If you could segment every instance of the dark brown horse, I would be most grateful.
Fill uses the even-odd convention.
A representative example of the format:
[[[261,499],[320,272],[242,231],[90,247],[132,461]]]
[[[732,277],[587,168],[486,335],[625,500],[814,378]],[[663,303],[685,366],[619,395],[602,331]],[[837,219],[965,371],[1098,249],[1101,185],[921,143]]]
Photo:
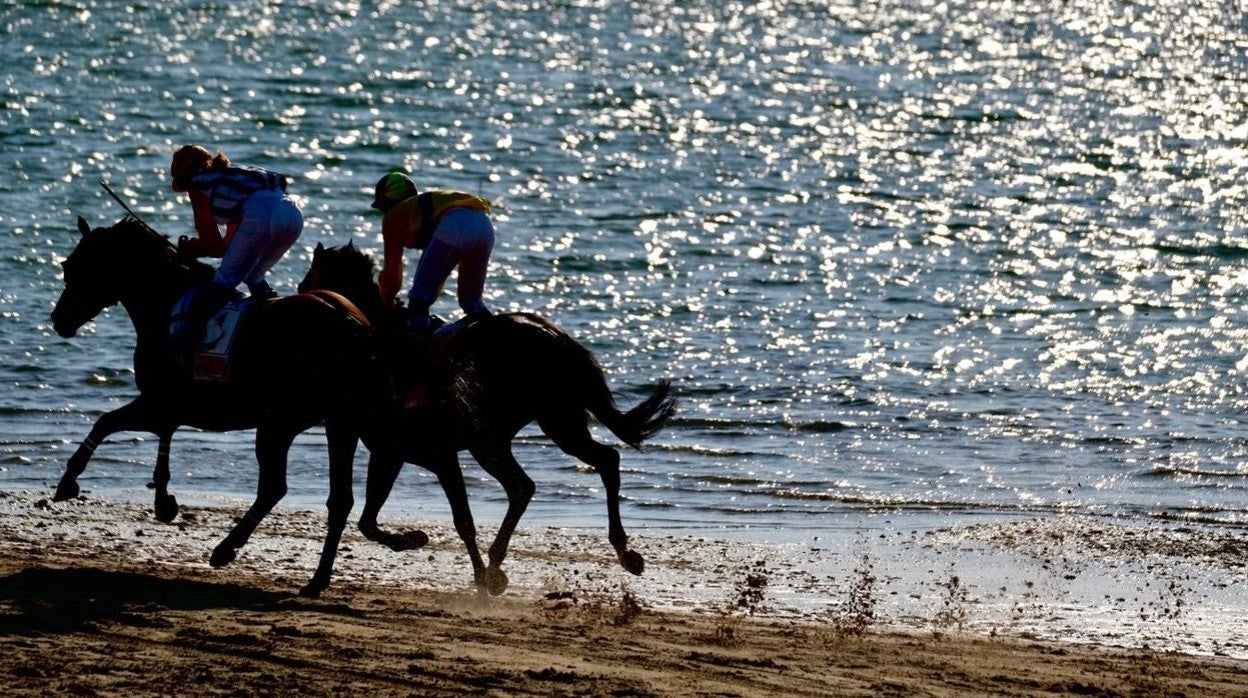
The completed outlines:
[[[216,568],[232,561],[260,521],[286,493],[287,454],[294,437],[317,423],[325,424],[330,459],[329,528],[316,574],[301,593],[314,596],[328,585],[337,547],[352,505],[352,462],[359,438],[361,418],[377,400],[367,394],[373,342],[367,319],[347,301],[333,294],[303,295],[267,301],[248,315],[236,341],[231,382],[224,384],[196,383],[177,365],[169,339],[170,308],[189,288],[210,278],[212,270],[202,263],[181,261],[171,243],[140,222],[128,217],[112,227],[93,230],[79,217],[80,241],[63,264],[65,286],[52,314],[55,331],[68,338],[107,307],[120,303],[131,317],[137,336],[134,364],[139,396],[132,402],[101,417],[71,459],[56,491],[57,501],[78,496],[77,480],[100,441],[118,431],[147,431],[161,439],[156,474],[158,519],[172,520],[177,505],[167,493],[169,440],[182,424],[215,431],[255,428],[259,474],[256,501],[212,553],[210,563]]]
[[[404,461],[425,467],[437,475],[451,505],[456,529],[468,549],[478,587],[493,594],[502,593],[508,582],[501,568],[511,537],[536,488],[512,454],[511,443],[518,431],[534,421],[561,450],[595,468],[605,485],[609,525],[609,539],[623,567],[634,575],[643,572],[644,558],[630,547],[619,514],[619,452],[594,440],[587,425],[590,413],[625,443],[636,448],[663,428],[677,406],[668,381],[658,381],[649,397],[625,413],[618,408],[595,356],[553,323],[532,313],[510,313],[485,317],[445,337],[434,336],[428,347],[388,355],[393,375],[407,375],[411,365],[417,365],[431,399],[422,406],[400,410],[379,425],[378,437],[366,442],[371,452],[365,506],[358,526],[365,536],[399,550],[407,547],[408,538],[378,529],[376,518]],[[381,307],[371,258],[351,246],[327,249],[317,245],[311,267],[299,290],[328,289],[345,295],[362,308],[379,314]],[[481,559],[457,453],[467,449],[480,465],[504,487],[510,504],[489,552],[488,568]]]

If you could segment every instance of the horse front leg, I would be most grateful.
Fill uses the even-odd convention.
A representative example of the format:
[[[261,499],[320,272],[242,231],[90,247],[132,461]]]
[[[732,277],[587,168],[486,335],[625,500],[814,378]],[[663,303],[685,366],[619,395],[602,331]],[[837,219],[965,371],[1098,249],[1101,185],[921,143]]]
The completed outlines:
[[[175,497],[167,492],[170,475],[169,465],[171,442],[174,430],[170,429],[158,434],[159,442],[156,466],[153,473],[153,485],[155,489],[154,506],[154,514],[157,520],[166,523],[172,522],[177,515],[179,508]]]
[[[88,462],[98,446],[110,435],[123,431],[143,431],[156,433],[155,423],[162,421],[160,413],[150,401],[141,396],[124,406],[101,415],[68,462],[66,470],[58,484],[52,501],[58,502],[76,498],[81,491],[76,479],[84,472]]]
[[[318,567],[309,583],[300,592],[300,596],[315,598],[329,585],[338,547],[350,512],[353,506],[352,480],[354,455],[358,445],[358,436],[353,429],[347,427],[337,420],[326,421],[326,431],[330,462],[330,492],[327,500],[328,524],[327,533]]]
[[[480,554],[477,542],[477,534],[466,494],[466,488],[457,455],[453,453],[440,455],[428,461],[421,461],[420,464],[436,474],[451,507],[455,527],[465,545],[472,564],[475,584],[483,595],[486,590],[486,567]],[[504,579],[503,586],[507,585]]]
[[[509,583],[507,577],[500,567],[506,556],[511,538],[535,491],[535,485],[515,459],[509,441],[471,448],[471,452],[481,466],[502,485],[508,496],[508,508],[494,540],[489,549],[489,564],[484,577],[484,589],[492,595],[500,595]]]
[[[267,425],[258,428],[256,435],[256,453],[259,469],[256,498],[249,510],[235,525],[227,536],[214,550],[210,558],[210,565],[215,568],[225,566],[235,559],[237,552],[248,540],[260,522],[287,492],[286,475],[288,451],[294,438],[301,430],[292,428]]]
[[[419,530],[397,532],[385,531],[378,526],[377,519],[380,510],[387,500],[403,464],[402,457],[386,449],[379,448],[370,451],[366,488],[366,500],[358,524],[359,531],[368,539],[380,543],[395,551],[404,551],[417,549],[426,545],[429,539],[427,534]]]

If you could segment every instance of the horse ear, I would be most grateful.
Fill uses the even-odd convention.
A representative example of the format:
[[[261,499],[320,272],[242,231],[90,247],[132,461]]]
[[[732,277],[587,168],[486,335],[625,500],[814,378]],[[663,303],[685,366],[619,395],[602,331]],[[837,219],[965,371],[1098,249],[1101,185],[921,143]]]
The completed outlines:
[[[346,246],[347,249],[354,251],[354,247],[353,240],[349,240]]]
[[[322,243],[318,242],[314,251],[314,259],[320,255],[325,249]]]
[[[88,223],[83,217],[79,216],[77,220],[77,227],[80,234],[84,236],[90,233],[91,229]]]

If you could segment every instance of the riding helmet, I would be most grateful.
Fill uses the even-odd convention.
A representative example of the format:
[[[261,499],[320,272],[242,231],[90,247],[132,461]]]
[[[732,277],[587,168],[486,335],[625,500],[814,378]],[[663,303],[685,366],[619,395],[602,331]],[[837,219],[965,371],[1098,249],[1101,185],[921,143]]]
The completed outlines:
[[[383,176],[377,183],[375,190],[375,196],[371,206],[376,209],[385,212],[393,206],[417,194],[418,190],[414,182],[402,172],[392,171]]]

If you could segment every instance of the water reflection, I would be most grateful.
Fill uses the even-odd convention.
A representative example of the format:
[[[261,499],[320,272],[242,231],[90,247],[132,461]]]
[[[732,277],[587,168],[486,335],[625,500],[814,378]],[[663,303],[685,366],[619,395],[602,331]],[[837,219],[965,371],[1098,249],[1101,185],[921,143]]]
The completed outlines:
[[[43,326],[76,213],[101,221],[119,213],[93,184],[104,176],[162,230],[175,235],[190,228],[189,212],[164,185],[168,151],[182,142],[217,143],[241,159],[290,173],[309,217],[306,245],[274,271],[290,287],[320,240],[379,249],[378,222],[367,210],[368,189],[380,170],[405,166],[422,186],[455,186],[496,200],[501,241],[488,293],[493,306],[546,312],[597,350],[622,387],[670,375],[683,387],[689,419],[668,438],[677,451],[637,456],[638,503],[706,503],[677,481],[757,472],[764,484],[715,486],[801,515],[859,502],[949,502],[964,506],[1074,506],[1135,512],[1191,512],[1244,521],[1240,417],[1247,407],[1243,315],[1247,263],[1242,21],[1226,3],[882,3],[617,3],[580,1],[540,7],[524,2],[418,7],[396,2],[160,4],[121,7],[58,3],[0,7],[6,70],[0,119],[4,242],[0,337],[22,362],[2,368],[15,404],[46,403],[99,411],[127,390],[78,391],[55,377],[89,341],[98,376],[129,364],[126,329],[111,316],[75,345],[53,340]],[[774,460],[801,465],[795,485]],[[246,448],[238,446],[235,469],[247,472]]]

